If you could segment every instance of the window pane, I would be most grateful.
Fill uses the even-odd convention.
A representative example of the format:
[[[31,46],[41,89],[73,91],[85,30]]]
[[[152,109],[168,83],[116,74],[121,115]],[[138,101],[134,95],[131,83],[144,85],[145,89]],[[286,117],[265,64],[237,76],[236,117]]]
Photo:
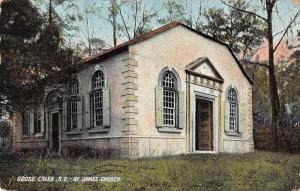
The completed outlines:
[[[99,71],[95,73],[92,79],[92,88],[95,89],[100,88],[104,86],[104,77],[102,72]]]
[[[94,91],[94,113],[95,125],[97,126],[101,126],[103,123],[103,92],[101,88],[100,90]]]
[[[70,111],[70,123],[71,129],[76,129],[77,127],[77,121],[78,123],[77,118],[77,100],[74,98],[69,101]]]
[[[29,126],[30,128],[29,123],[29,112],[25,112],[23,113],[22,114],[22,128],[23,126],[22,131],[23,135],[29,135]]]
[[[236,91],[232,88],[231,88],[228,93],[228,98],[229,102],[232,102],[236,103],[237,101],[237,96]]]
[[[236,92],[232,87],[228,92],[229,109],[229,129],[233,131],[237,131],[237,117],[238,113],[237,108],[237,94]]]
[[[164,72],[163,81],[163,87],[170,88],[176,88],[176,79],[174,75],[175,74],[173,74],[170,72],[166,72],[165,74]]]
[[[72,79],[71,83],[70,84],[70,94],[72,95],[79,94],[79,84],[77,80],[78,79]]]
[[[163,117],[164,125],[175,126],[175,100],[176,92],[171,90],[166,90],[166,88],[163,92]]]
[[[41,133],[41,115],[40,111],[35,111],[34,114],[34,131],[35,135],[37,133]]]

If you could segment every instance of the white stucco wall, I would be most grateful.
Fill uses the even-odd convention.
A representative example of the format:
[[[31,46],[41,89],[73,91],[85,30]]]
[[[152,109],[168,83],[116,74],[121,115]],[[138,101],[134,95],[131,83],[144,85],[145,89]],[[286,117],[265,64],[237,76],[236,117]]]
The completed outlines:
[[[159,132],[155,123],[155,88],[158,84],[158,76],[162,69],[166,67],[171,67],[175,69],[179,76],[181,85],[180,90],[184,91],[187,97],[194,98],[187,94],[186,75],[185,69],[188,64],[201,57],[208,57],[211,62],[224,80],[223,87],[223,91],[211,91],[202,87],[193,87],[191,91],[206,92],[216,95],[216,108],[215,112],[216,124],[216,152],[247,152],[253,150],[252,125],[252,88],[234,59],[226,47],[206,38],[187,29],[182,26],[178,26],[137,44],[129,46],[129,53],[125,51],[114,55],[96,64],[91,64],[77,74],[80,85],[80,96],[81,98],[78,122],[82,132],[74,134],[66,135],[66,115],[63,114],[63,121],[61,137],[62,144],[71,144],[73,142],[97,146],[103,144],[107,146],[112,145],[119,148],[124,151],[124,156],[132,157],[157,156],[192,152],[191,139],[192,126],[186,126],[182,129],[178,129],[179,133]],[[91,89],[91,79],[94,72],[99,69],[102,70],[105,76],[105,84],[110,87],[111,107],[111,124],[107,132],[90,133],[88,129],[90,126],[90,118],[89,93]],[[247,104],[249,109],[247,121],[248,125],[246,133],[242,133],[241,136],[227,136],[224,132],[224,113],[223,106],[226,90],[230,85],[237,88],[239,96],[239,102]],[[17,139],[20,143],[33,144],[38,141],[32,136],[30,139],[22,140],[20,135]],[[48,137],[47,133],[45,139],[38,138],[45,143]],[[63,107],[63,113],[66,113],[66,104]],[[186,103],[187,109],[191,107]],[[186,120],[190,120],[190,115]]]
[[[145,148],[148,148],[148,154],[151,155],[151,150],[156,150],[155,155],[160,155],[164,153],[179,153],[188,152],[187,140],[186,128],[183,129],[181,133],[171,133],[159,132],[155,125],[155,88],[158,84],[158,76],[160,72],[164,67],[169,66],[174,68],[180,76],[181,84],[181,90],[186,91],[186,80],[185,67],[193,61],[201,57],[208,57],[217,70],[224,79],[223,90],[221,94],[221,103],[223,103],[225,98],[224,93],[228,86],[233,86],[238,89],[241,102],[248,103],[248,96],[251,86],[227,48],[219,44],[188,30],[182,26],[178,26],[154,37],[132,46],[129,51],[134,51],[136,55],[135,59],[138,63],[138,100],[138,106],[139,112],[138,114],[140,134],[141,137],[139,142],[140,156],[145,156],[147,151],[144,152]],[[220,142],[219,147],[219,151],[233,152],[244,151],[249,151],[249,145],[247,145],[249,140],[249,134],[245,133],[240,137],[227,137],[222,129],[219,135]],[[222,108],[221,111],[221,121],[218,128],[224,129],[223,124],[224,116]],[[172,142],[171,147],[168,143]]]
[[[79,82],[79,96],[80,100],[78,103],[78,133],[67,133],[67,106],[65,97],[68,96],[63,84],[59,85],[59,88],[54,86],[45,88],[45,100],[49,92],[59,90],[63,99],[62,110],[60,117],[61,117],[60,138],[62,147],[72,144],[72,143],[77,144],[89,145],[97,147],[102,146],[109,147],[110,145],[115,148],[121,148],[121,144],[123,123],[121,110],[122,84],[123,77],[122,74],[123,65],[122,60],[128,55],[127,52],[121,52],[98,63],[87,65],[86,68],[78,72],[75,76]],[[111,122],[110,127],[107,127],[108,132],[93,132],[89,131],[90,125],[90,102],[89,94],[91,90],[91,81],[93,74],[98,70],[103,71],[105,78],[105,85],[110,87],[111,113]],[[33,114],[31,110],[30,127],[30,136],[25,138],[22,137],[22,126],[20,121],[15,120],[17,123],[15,143],[17,144],[17,149],[23,147],[27,147],[31,148],[39,145],[43,143],[43,146],[47,146],[49,126],[48,119],[48,111],[45,112],[46,116],[42,115],[42,129],[45,129],[44,137],[35,137],[33,134]]]

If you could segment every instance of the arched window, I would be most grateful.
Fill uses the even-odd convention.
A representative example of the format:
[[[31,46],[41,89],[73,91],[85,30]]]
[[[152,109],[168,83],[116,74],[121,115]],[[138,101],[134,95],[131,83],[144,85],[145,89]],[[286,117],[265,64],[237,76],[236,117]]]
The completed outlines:
[[[162,79],[162,85],[161,83],[163,90],[163,125],[166,126],[174,126],[176,125],[177,117],[177,112],[176,114],[177,106],[177,89],[178,89],[177,85],[177,81],[175,76],[172,72],[168,71],[167,71],[163,74]]]
[[[70,130],[77,129],[78,127],[78,115],[77,117],[78,112],[79,88],[79,83],[77,79],[73,77],[69,83],[69,88],[68,86],[69,92],[68,109],[68,129]]]
[[[237,93],[235,89],[234,88],[230,88],[228,92],[227,99],[228,99],[229,107],[229,130],[237,132],[238,130],[238,102]]]
[[[92,127],[101,126],[103,125],[103,97],[104,79],[104,75],[102,71],[96,71],[92,78],[91,84],[92,82],[92,92],[90,96],[91,103],[91,125]]]
[[[93,91],[95,89],[99,89],[103,88],[104,84],[104,76],[102,72],[100,71],[98,71],[93,75],[92,80],[92,87]]]
[[[77,79],[73,78],[70,83],[69,86],[70,90],[69,88],[70,92],[70,95],[74,95],[79,94],[79,83]]]

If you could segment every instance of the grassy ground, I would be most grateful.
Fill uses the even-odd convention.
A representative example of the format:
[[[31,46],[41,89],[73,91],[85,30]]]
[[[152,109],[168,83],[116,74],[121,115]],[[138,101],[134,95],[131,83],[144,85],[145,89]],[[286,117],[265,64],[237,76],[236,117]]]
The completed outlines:
[[[107,160],[80,158],[45,158],[41,159],[16,157],[11,155],[0,155],[1,159],[0,164],[0,183],[2,188],[18,190],[180,190],[197,190],[248,191],[286,191],[300,188],[300,155],[296,155],[277,153],[256,152],[254,153],[236,155],[230,154],[207,155],[205,154],[185,155],[152,159],[128,160]],[[120,176],[120,182],[81,182],[83,181],[62,183],[63,182],[17,182],[17,176],[65,176],[69,177],[80,176],[96,176],[100,177],[107,176]]]

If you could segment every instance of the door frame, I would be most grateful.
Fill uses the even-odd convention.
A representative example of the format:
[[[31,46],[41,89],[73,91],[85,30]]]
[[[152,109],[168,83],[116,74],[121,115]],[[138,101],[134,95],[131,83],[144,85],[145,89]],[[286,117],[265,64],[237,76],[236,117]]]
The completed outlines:
[[[192,150],[193,153],[217,153],[218,149],[217,146],[218,148],[217,140],[218,142],[218,131],[216,127],[216,118],[217,120],[216,111],[217,111],[216,106],[216,100],[217,96],[200,92],[194,91],[192,96],[191,103],[191,112],[192,128],[191,132]],[[195,138],[196,134],[196,99],[200,99],[210,101],[212,102],[212,123],[213,149],[212,151],[202,151],[196,150],[196,142]]]
[[[58,154],[62,153],[61,152],[61,120],[62,122],[60,111],[58,110],[51,110],[48,112],[48,116],[49,128],[50,126],[49,131],[49,141],[50,139],[49,149],[50,153],[56,153],[54,152],[53,151],[53,146],[52,131],[53,133],[52,118],[53,114],[58,114],[58,145],[59,143]]]

